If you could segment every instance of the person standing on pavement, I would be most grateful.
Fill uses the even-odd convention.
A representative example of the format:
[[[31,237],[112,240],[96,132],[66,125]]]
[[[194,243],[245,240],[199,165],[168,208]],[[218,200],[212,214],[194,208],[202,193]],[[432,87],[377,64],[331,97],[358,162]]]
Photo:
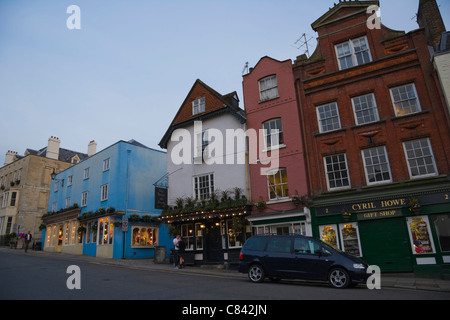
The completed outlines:
[[[30,243],[32,239],[32,234],[31,236],[30,231],[28,231],[27,235],[25,237],[25,244],[24,248],[25,252],[27,252],[29,244]]]
[[[174,246],[174,268],[179,269],[179,243],[181,240],[180,235],[178,235],[174,238],[173,242]]]

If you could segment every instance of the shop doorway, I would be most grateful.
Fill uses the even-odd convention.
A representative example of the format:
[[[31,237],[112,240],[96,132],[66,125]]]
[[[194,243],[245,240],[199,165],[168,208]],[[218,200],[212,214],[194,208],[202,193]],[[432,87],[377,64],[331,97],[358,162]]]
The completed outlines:
[[[413,267],[409,237],[405,220],[403,218],[399,219],[384,219],[359,222],[359,229],[363,256],[362,259],[370,265],[375,265],[379,266],[382,272],[413,272]]]
[[[220,231],[220,227],[212,222],[206,229],[206,235],[205,254],[206,254],[205,258],[205,262],[210,263],[223,263],[224,257],[222,246],[222,239]]]

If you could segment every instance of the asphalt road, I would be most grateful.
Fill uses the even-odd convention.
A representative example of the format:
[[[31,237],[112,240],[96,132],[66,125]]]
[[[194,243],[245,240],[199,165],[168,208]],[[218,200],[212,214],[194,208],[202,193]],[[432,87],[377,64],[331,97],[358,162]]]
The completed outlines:
[[[241,301],[263,303],[270,300],[286,301],[295,305],[291,300],[427,300],[450,300],[450,293],[415,290],[393,289],[369,290],[364,287],[359,287],[342,290],[334,289],[325,284],[312,284],[294,281],[282,281],[277,283],[265,282],[261,284],[250,283],[247,279],[229,274],[218,275],[182,272],[184,270],[144,270],[127,266],[106,265],[94,262],[75,262],[69,259],[0,252],[0,300],[164,300],[176,300],[178,308],[189,306],[191,301],[219,300],[234,303]],[[75,263],[79,268],[79,281],[74,280],[77,273],[67,273],[67,268]],[[80,289],[69,289],[67,284],[72,285],[79,284]]]

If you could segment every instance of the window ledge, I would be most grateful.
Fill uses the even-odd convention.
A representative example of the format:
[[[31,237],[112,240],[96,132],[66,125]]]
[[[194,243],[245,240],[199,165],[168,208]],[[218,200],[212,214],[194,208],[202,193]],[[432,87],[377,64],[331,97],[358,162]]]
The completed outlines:
[[[394,116],[389,119],[392,121],[393,121],[401,119],[415,116],[419,115],[423,115],[428,113],[431,111],[427,109],[426,110],[422,110],[417,112],[404,115],[398,116]]]
[[[275,204],[279,203],[290,202],[291,200],[291,198],[289,197],[283,197],[285,198],[280,198],[272,200],[269,200],[266,204],[270,205],[271,204]]]
[[[280,97],[279,95],[272,98],[269,98],[264,100],[260,100],[258,103],[260,104],[271,101],[277,99],[281,98]]]
[[[263,149],[262,152],[266,152],[280,149],[285,148],[286,148],[286,145],[284,144],[278,144],[280,145],[270,147],[268,148]]]

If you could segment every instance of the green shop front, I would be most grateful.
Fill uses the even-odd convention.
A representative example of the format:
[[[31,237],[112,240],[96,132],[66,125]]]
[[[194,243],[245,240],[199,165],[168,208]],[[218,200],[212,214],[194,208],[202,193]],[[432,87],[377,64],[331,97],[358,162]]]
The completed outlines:
[[[450,278],[450,190],[448,178],[431,185],[410,185],[406,188],[371,191],[358,191],[339,197],[331,196],[318,198],[314,202],[314,206],[311,210],[315,221],[313,231],[314,236],[336,248],[363,259],[367,264],[379,266],[382,272],[413,272],[422,276],[438,278]]]

